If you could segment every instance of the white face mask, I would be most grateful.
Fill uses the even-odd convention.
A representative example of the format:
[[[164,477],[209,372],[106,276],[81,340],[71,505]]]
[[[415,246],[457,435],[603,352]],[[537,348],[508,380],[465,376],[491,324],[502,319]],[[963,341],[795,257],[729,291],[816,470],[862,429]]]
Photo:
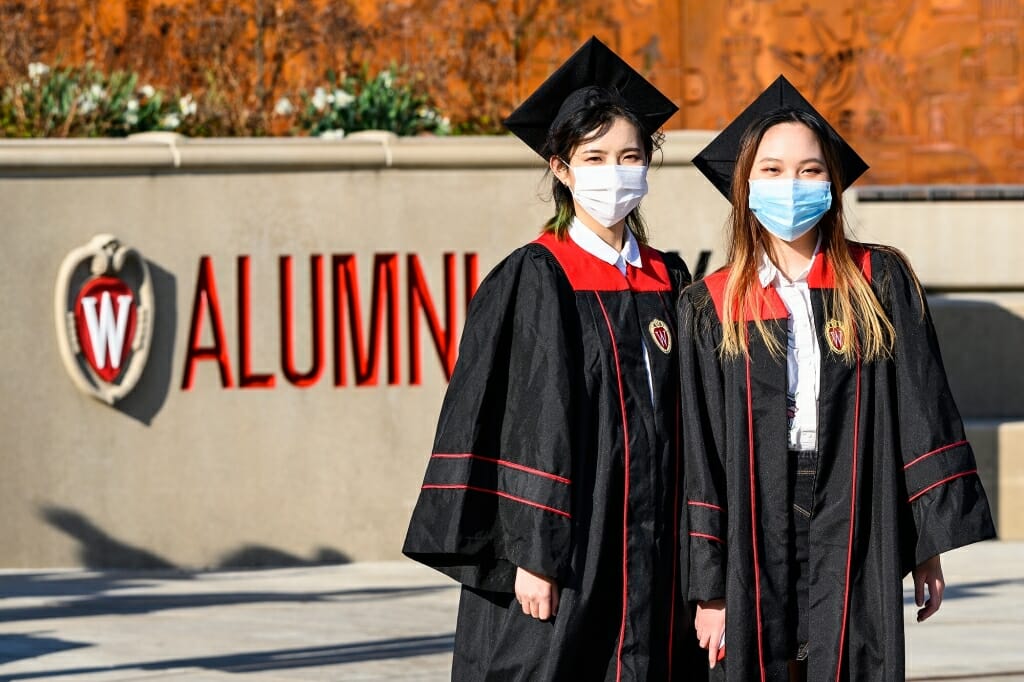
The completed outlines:
[[[604,227],[609,227],[623,220],[641,201],[648,191],[647,178],[647,166],[597,165],[593,166],[571,166],[575,179],[573,195],[577,203],[596,221]]]

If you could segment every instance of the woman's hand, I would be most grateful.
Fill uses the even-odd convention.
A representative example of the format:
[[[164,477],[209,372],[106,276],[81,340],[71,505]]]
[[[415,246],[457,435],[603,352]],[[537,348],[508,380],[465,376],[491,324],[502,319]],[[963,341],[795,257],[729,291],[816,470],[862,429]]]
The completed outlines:
[[[696,633],[701,647],[708,650],[709,668],[714,668],[718,659],[718,653],[725,629],[725,599],[717,599],[705,602],[699,602],[697,606],[695,622]]]
[[[515,595],[522,608],[523,613],[543,621],[555,616],[558,610],[559,600],[559,588],[554,580],[545,576],[534,573],[523,568],[517,567],[515,583]]]
[[[917,613],[917,621],[922,622],[939,610],[942,601],[945,584],[939,555],[935,555],[919,565],[912,571],[915,588],[915,596],[916,606],[921,607]],[[928,598],[925,602],[925,586],[928,590]]]

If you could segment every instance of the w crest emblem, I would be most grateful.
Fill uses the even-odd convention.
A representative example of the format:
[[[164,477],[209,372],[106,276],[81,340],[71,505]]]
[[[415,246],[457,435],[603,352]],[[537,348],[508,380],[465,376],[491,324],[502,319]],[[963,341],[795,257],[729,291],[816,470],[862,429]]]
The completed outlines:
[[[127,248],[111,235],[97,235],[88,244],[69,253],[59,269],[55,297],[55,319],[58,342],[65,367],[79,389],[110,405],[121,399],[134,388],[146,364],[152,333],[153,292],[147,264],[137,251]]]
[[[826,327],[826,333],[829,344],[834,352],[841,353],[845,344],[845,333],[842,324],[838,321],[834,319],[829,321]]]
[[[667,354],[671,352],[672,344],[671,336],[668,327],[665,322],[656,318],[649,324],[649,332],[657,347],[663,352]]]

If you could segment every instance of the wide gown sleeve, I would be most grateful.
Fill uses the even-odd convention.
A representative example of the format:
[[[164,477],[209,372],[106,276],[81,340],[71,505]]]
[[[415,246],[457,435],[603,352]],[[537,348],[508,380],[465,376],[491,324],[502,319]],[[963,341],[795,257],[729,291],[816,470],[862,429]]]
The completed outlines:
[[[978,474],[973,450],[966,439],[961,418],[950,391],[928,305],[907,262],[898,253],[883,251],[878,254],[886,280],[882,297],[896,332],[894,354],[899,441],[908,501],[911,507],[913,527],[903,552],[905,572],[934,556],[951,549],[996,536],[989,505]]]
[[[705,601],[725,597],[727,518],[724,437],[724,381],[717,350],[720,328],[705,288],[699,283],[688,288],[680,299],[678,315],[679,329],[678,333],[682,406],[682,436],[685,467],[685,505],[682,511],[688,517],[683,527],[688,529],[688,538],[683,538],[689,549],[689,588],[687,598],[692,601]]]
[[[564,274],[543,248],[530,246],[513,253],[485,279],[472,301],[460,344],[459,357],[442,406],[434,446],[403,549],[407,556],[436,568],[468,586],[504,592],[513,592],[516,566],[558,579],[566,575],[571,548],[572,511],[571,506],[573,377],[574,340],[579,338],[575,299]]]

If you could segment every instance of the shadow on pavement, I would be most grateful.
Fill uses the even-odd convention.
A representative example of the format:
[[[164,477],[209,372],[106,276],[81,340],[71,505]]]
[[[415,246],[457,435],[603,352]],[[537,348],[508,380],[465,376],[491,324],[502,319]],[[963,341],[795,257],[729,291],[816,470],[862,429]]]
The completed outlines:
[[[118,590],[151,588],[159,581],[167,582],[175,580],[188,581],[194,579],[199,573],[176,570],[139,572],[118,570],[86,572],[75,570],[59,570],[55,571],[43,571],[0,573],[0,599],[15,597],[29,598],[94,597]]]
[[[449,652],[453,650],[454,633],[447,634],[376,640],[327,646],[252,652],[219,656],[185,658],[110,666],[86,667],[12,674],[4,679],[13,680],[41,679],[51,676],[63,676],[84,675],[99,672],[108,673],[121,670],[160,670],[190,668],[198,668],[228,672],[238,672],[318,667],[388,659],[404,658]]]
[[[0,637],[0,665],[25,658],[31,658],[54,653],[91,646],[90,644],[72,642],[50,637],[43,637],[32,634],[5,634]]]
[[[88,595],[62,602],[20,607],[0,608],[0,620],[8,622],[114,615],[136,615],[176,609],[231,606],[244,604],[295,603],[310,603],[328,601],[352,602],[394,598],[421,593],[428,593],[455,589],[448,585],[388,588],[374,588],[320,592],[265,592],[207,593],[152,595],[112,595],[108,594]],[[26,596],[6,579],[0,580],[0,599]]]
[[[988,596],[991,592],[1010,585],[1024,585],[1024,577],[1017,578],[970,582],[961,584],[947,584],[943,591],[943,601]],[[915,601],[913,586],[904,589],[904,605],[913,605]]]

